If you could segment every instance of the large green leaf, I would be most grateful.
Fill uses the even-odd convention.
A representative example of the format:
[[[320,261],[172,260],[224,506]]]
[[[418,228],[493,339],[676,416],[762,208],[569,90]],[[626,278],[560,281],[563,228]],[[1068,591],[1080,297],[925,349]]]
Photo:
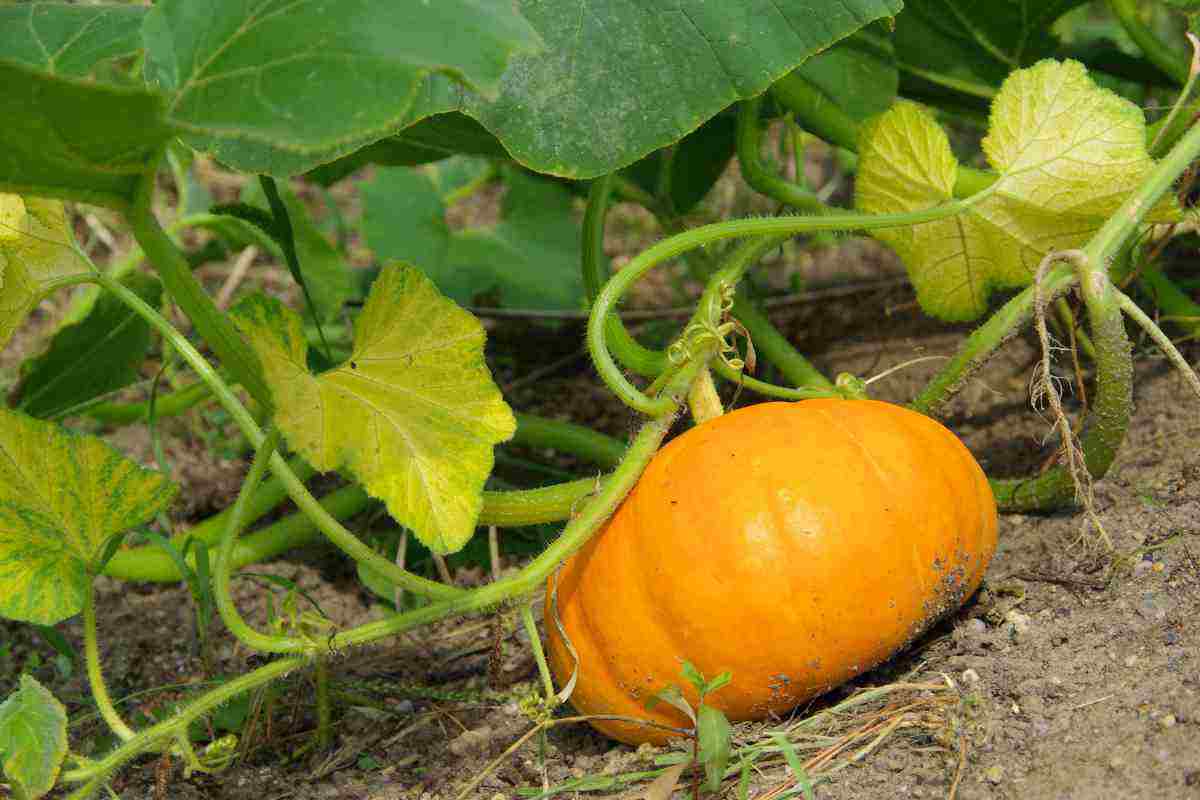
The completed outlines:
[[[89,272],[92,268],[76,251],[62,202],[0,193],[0,348],[6,345],[16,329],[46,293],[48,283],[56,279]]]
[[[602,0],[585,4],[575,0],[519,0],[520,9],[547,45],[541,52],[515,55],[501,80],[499,97],[493,100],[463,89],[441,76],[432,76],[397,133],[431,116],[457,110],[481,122],[515,159],[535,171],[586,179],[618,169],[683,138],[732,103],[756,95],[780,77],[867,24],[899,12],[901,0],[753,0],[685,0],[667,9],[626,0]],[[448,138],[423,142],[416,150],[402,140],[390,141],[355,159],[354,168],[373,158],[393,165],[427,160],[444,151],[483,153],[490,140]],[[276,171],[295,171],[297,164],[274,158],[255,161]],[[311,164],[328,162],[370,143],[363,141]],[[338,177],[348,173],[341,168],[331,174]]]
[[[854,119],[861,121],[885,111],[896,98],[899,80],[891,37],[884,26],[877,24],[843,40],[833,47],[808,60],[794,73],[818,90],[826,99],[839,107]]]
[[[133,55],[142,48],[140,29],[147,8],[124,4],[76,5],[37,2],[0,7],[0,57],[25,63],[47,73],[81,78],[90,76],[98,66],[111,59]]]
[[[459,112],[436,114],[405,128],[398,133],[373,143],[337,160],[314,169],[307,177],[328,186],[371,163],[387,166],[410,166],[439,161],[456,154],[475,155],[507,160],[508,154],[499,141],[476,121]],[[277,160],[273,167],[288,166]]]
[[[119,206],[129,200],[141,174],[157,157],[160,147],[173,134],[162,116],[162,98],[112,69],[112,60],[135,54],[141,47],[140,27],[147,9],[128,5],[70,5],[58,3],[8,4],[0,9],[0,118],[0,190],[53,196]]]
[[[667,149],[656,151],[627,167],[624,174],[652,195],[657,194],[664,179],[663,170],[668,168],[669,174],[665,176],[665,188],[676,213],[687,214],[708,194],[725,170],[736,149],[736,117],[731,109],[711,118],[676,144],[671,158],[667,158]]]
[[[487,96],[495,96],[503,70],[513,53],[535,51],[540,45],[537,35],[509,3],[490,0],[442,0],[418,3],[385,0],[161,0],[148,15],[143,30],[150,58],[148,75],[172,93],[168,114],[195,146],[213,151],[222,161],[242,170],[260,169],[273,158],[302,157],[273,172],[301,171],[332,160],[391,132],[407,119],[415,101],[432,102],[422,92],[426,76],[436,72],[449,75]]]
[[[449,160],[430,173],[402,168],[382,170],[365,188],[364,230],[369,244],[381,258],[404,260],[419,267],[443,292],[460,303],[469,304],[479,294],[496,292],[501,302],[510,307],[553,309],[582,307],[583,291],[580,269],[580,229],[571,216],[571,195],[564,186],[511,168],[504,171],[508,187],[498,225],[452,232],[445,221],[445,203],[435,182],[442,171],[454,169],[455,160]]]
[[[810,57],[871,22],[897,13],[903,4],[897,0],[680,0],[668,7],[626,0],[599,0],[587,4],[576,0],[521,0],[521,11],[548,45],[543,53],[517,56],[504,74],[498,99],[493,102],[467,93],[462,108],[496,134],[517,160],[537,171],[577,178],[589,178],[615,170],[681,138],[733,102],[756,95]]]
[[[313,305],[314,314],[319,321],[329,321],[339,313],[346,301],[354,295],[355,289],[351,268],[341,254],[317,227],[305,207],[288,187],[281,186],[282,194],[292,226],[296,253],[302,275]]]
[[[130,201],[143,172],[157,161],[161,148],[173,132],[163,116],[163,99],[157,93],[141,88],[113,85],[86,79],[51,74],[6,58],[0,54],[0,156],[0,191],[73,199],[121,208]]]
[[[1081,63],[1046,61],[1012,74],[1003,85],[993,105],[990,131],[983,143],[984,152],[999,178],[984,198],[957,216],[919,225],[878,231],[875,235],[893,247],[905,263],[923,309],[946,320],[970,320],[984,313],[993,288],[1027,286],[1045,253],[1082,246],[1145,178],[1153,163],[1146,150],[1144,117],[1136,105],[1092,83]],[[860,143],[856,203],[861,210],[873,213],[892,213],[930,208],[952,199],[957,166],[945,134],[929,113],[912,103],[901,103],[864,127]],[[1150,222],[1167,222],[1179,217],[1173,196],[1167,198],[1147,217]]]
[[[946,88],[959,90],[980,97],[990,97],[1011,70],[1030,65],[1054,52],[1057,43],[1051,31],[1051,25],[1058,17],[1088,0],[907,0],[903,12],[896,17],[895,45],[897,61],[906,73]]]
[[[102,292],[83,319],[56,332],[46,351],[23,364],[21,381],[13,397],[18,410],[36,417],[50,417],[127,386],[137,380],[151,342],[150,326],[123,302],[110,294]],[[130,273],[122,282],[150,305],[158,307],[162,286],[158,280],[140,273]]]
[[[34,798],[42,797],[53,788],[68,747],[66,711],[60,702],[31,675],[22,674],[19,688],[0,704],[0,764],[7,779],[24,790],[19,796]]]
[[[173,498],[176,488],[157,472],[141,468],[98,438],[76,434],[56,425],[0,409],[0,616],[50,626],[79,613],[88,582],[87,567],[109,537],[153,518]]]
[[[478,320],[439,294],[431,282],[413,267],[392,264],[380,272],[357,323],[351,358],[332,370],[315,377],[306,366],[307,346],[299,317],[278,302],[257,295],[238,305],[237,322],[259,357],[276,404],[276,422],[290,444],[319,470],[348,469],[372,495],[384,500],[391,515],[437,553],[457,551],[472,536],[481,505],[483,485],[492,467],[494,445],[511,437],[516,420],[492,380],[483,358],[484,330]]]

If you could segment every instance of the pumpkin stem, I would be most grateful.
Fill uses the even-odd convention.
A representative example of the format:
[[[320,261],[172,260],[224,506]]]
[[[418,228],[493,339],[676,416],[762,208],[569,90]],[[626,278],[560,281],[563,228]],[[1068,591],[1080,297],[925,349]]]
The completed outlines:
[[[838,375],[835,380],[835,387],[837,394],[846,399],[869,399],[866,387],[869,382],[862,379],[848,372],[843,372]]]
[[[1118,302],[1122,310],[1147,333],[1168,359],[1179,371],[1182,376],[1196,394],[1200,398],[1200,378],[1176,347],[1172,341],[1138,305],[1127,295],[1114,287]]]
[[[697,425],[701,424],[724,414],[722,402],[717,392],[710,370],[706,368],[701,371],[688,392],[688,406]]]

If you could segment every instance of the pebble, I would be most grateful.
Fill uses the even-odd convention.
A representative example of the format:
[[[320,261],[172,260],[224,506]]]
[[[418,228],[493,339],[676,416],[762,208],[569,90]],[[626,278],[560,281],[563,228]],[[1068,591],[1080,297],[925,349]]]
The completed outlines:
[[[990,783],[994,784],[998,784],[1002,782],[1004,774],[1003,766],[996,765],[985,770],[984,775],[985,779]]]
[[[1024,635],[1028,633],[1031,626],[1031,618],[1027,615],[1013,608],[1006,613],[1004,619],[1010,625],[1013,632],[1017,635]]]
[[[977,671],[971,668],[969,668],[962,672],[961,677],[962,682],[967,685],[975,685],[979,683],[981,679]]]

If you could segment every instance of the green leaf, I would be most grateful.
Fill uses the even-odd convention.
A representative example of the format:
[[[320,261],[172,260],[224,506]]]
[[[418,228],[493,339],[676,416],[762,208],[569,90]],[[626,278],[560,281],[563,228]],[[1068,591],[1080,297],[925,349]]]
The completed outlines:
[[[41,797],[52,791],[68,747],[66,710],[60,702],[32,676],[23,673],[18,689],[0,704],[0,761],[7,779],[21,788],[28,798]]]
[[[148,521],[169,504],[177,489],[159,473],[141,468],[96,437],[75,434],[59,426],[5,410],[0,413],[0,616],[43,625],[53,625],[79,612],[88,583],[87,567],[110,536]]]
[[[785,760],[806,800],[814,800],[813,782],[807,771],[802,764],[793,744],[784,733],[777,732],[770,734],[771,738],[780,749],[784,756]]]
[[[705,768],[706,780],[703,788],[709,791],[717,791],[724,777],[731,754],[731,741],[732,729],[726,716],[719,710],[703,703],[698,710],[697,718],[698,760]]]
[[[682,665],[681,672],[684,678],[691,683],[698,693],[703,693],[705,689],[706,683],[705,678],[691,662],[685,660]]]
[[[990,131],[982,147],[999,178],[984,198],[956,217],[909,227],[878,231],[877,237],[892,246],[904,261],[924,311],[946,320],[971,320],[983,314],[992,290],[1028,286],[1041,259],[1047,252],[1083,246],[1154,166],[1146,151],[1144,118],[1138,106],[1094,84],[1080,63],[1047,61],[1014,73],[1004,84],[993,105]],[[894,213],[930,208],[951,199],[957,166],[944,132],[927,112],[912,103],[901,103],[864,127],[861,138],[856,204],[869,213]],[[1178,217],[1174,197],[1168,197],[1147,217],[1150,222],[1167,222]]]
[[[511,3],[488,0],[440,0],[434,3],[396,2],[389,0],[310,0],[301,4],[282,0],[162,0],[149,12],[143,31],[149,55],[148,75],[172,93],[167,116],[187,132],[190,144],[213,151],[222,162],[249,172],[277,154],[317,155],[323,160],[289,165],[297,172],[330,160],[386,135],[407,119],[428,75],[442,72],[488,96],[495,96],[504,67],[514,53],[533,52],[541,45],[536,33],[515,11]]]
[[[905,72],[945,87],[981,97],[989,98],[1011,70],[1030,65],[1052,54],[1058,45],[1050,27],[1057,18],[1087,0],[906,0],[904,11],[896,17],[895,44],[897,62]]]
[[[22,377],[13,398],[18,409],[35,417],[50,417],[129,385],[139,378],[141,366],[151,342],[151,331],[148,323],[121,301],[108,293],[101,293],[84,319],[57,331],[45,352],[22,364]],[[132,272],[121,281],[152,307],[160,305],[161,285],[158,279]]]
[[[150,164],[170,132],[161,118],[161,99],[115,68],[114,60],[135,55],[142,47],[140,31],[146,8],[128,5],[70,5],[62,3],[32,3],[0,6],[0,83],[7,88],[0,98],[0,153],[0,187],[29,194],[43,194],[119,206],[130,198],[139,174]]]
[[[47,284],[56,279],[91,272],[92,268],[76,249],[62,202],[0,193],[0,349],[6,345],[17,328],[46,293]]]
[[[351,358],[334,369],[314,377],[306,367],[307,346],[298,315],[276,302],[257,295],[238,305],[238,323],[260,359],[277,407],[276,421],[290,444],[319,470],[347,467],[372,496],[384,500],[391,515],[437,553],[457,551],[472,535],[482,502],[483,484],[493,465],[493,445],[510,438],[515,429],[514,417],[491,378],[483,357],[484,329],[475,318],[440,295],[430,281],[412,267],[403,264],[386,266],[375,282],[357,324]]]
[[[399,133],[379,140],[348,155],[314,169],[306,176],[324,185],[335,183],[371,163],[387,166],[411,166],[439,161],[456,154],[484,156],[497,159],[508,159],[508,153],[497,139],[477,122],[458,112],[433,115],[402,129]],[[289,166],[276,161],[271,166],[276,168]]]
[[[462,304],[470,304],[477,295],[496,292],[504,306],[540,309],[580,308],[584,300],[579,264],[581,259],[579,226],[572,217],[572,197],[564,186],[515,169],[502,170],[508,186],[501,210],[501,221],[493,227],[451,232],[445,218],[446,209],[433,176],[453,167],[440,165],[437,172],[427,173],[401,168],[382,170],[364,189],[364,231],[369,244],[381,258],[403,260],[418,266],[444,293]]]
[[[653,708],[660,702],[665,702],[678,710],[695,723],[697,719],[696,714],[691,705],[677,686],[670,684],[646,699],[645,705],[648,710]]]
[[[0,191],[57,197],[121,208],[129,203],[143,173],[158,160],[161,149],[174,132],[163,117],[163,97],[144,88],[111,85],[92,80],[49,74],[20,63],[5,60],[0,52],[0,121]]]
[[[736,115],[724,111],[710,119],[675,145],[674,155],[669,161],[668,192],[675,211],[679,214],[689,213],[706,196],[724,172],[736,149]],[[657,194],[662,169],[668,162],[664,151],[660,149],[627,168],[629,178],[651,194]]]
[[[0,7],[0,57],[25,63],[46,73],[83,78],[92,76],[97,67],[113,59],[135,55],[142,47],[140,29],[147,9],[141,6],[116,4],[78,5],[35,2]]]
[[[317,227],[305,207],[290,188],[281,184],[280,190],[292,226],[296,253],[305,284],[314,307],[313,311],[318,320],[325,322],[334,318],[341,310],[343,306],[356,292],[350,266],[337,249]]]
[[[754,96],[812,56],[874,20],[897,14],[903,3],[895,0],[684,0],[666,6],[620,0],[600,0],[587,4],[522,0],[521,11],[548,46],[540,53],[515,56],[502,78],[499,97],[494,102],[466,93],[462,108],[495,134],[518,161],[536,171],[576,178],[588,178],[611,172],[683,137],[733,102]]]
[[[808,60],[795,73],[854,119],[861,121],[887,110],[895,100],[898,88],[899,78],[891,37],[883,25],[874,23],[869,29],[848,37],[829,49]]]
[[[728,684],[729,684],[732,678],[732,672],[726,671],[721,673],[712,679],[705,685],[704,690],[705,695],[714,693]]]

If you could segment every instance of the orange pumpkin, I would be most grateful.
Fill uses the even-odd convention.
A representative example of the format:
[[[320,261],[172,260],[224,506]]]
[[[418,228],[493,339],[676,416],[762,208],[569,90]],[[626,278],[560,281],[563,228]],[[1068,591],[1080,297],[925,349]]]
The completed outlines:
[[[557,613],[579,657],[579,676],[571,702],[583,714],[618,714],[686,728],[686,718],[664,702],[647,711],[645,701],[667,685],[678,685],[694,705],[698,698],[680,674],[683,661],[690,661],[708,678],[729,669],[733,681],[707,700],[736,721],[783,713],[888,659],[969,597],[979,585],[996,546],[997,514],[994,499],[982,469],[955,435],[932,419],[894,404],[868,400],[816,399],[794,403],[771,402],[743,408],[695,427],[672,440],[652,460],[638,484],[602,530],[564,564],[557,577]],[[631,744],[664,741],[669,734],[657,728],[600,720],[594,726],[611,737]],[[575,664],[559,635],[546,602],[550,664],[560,684],[568,679]]]

